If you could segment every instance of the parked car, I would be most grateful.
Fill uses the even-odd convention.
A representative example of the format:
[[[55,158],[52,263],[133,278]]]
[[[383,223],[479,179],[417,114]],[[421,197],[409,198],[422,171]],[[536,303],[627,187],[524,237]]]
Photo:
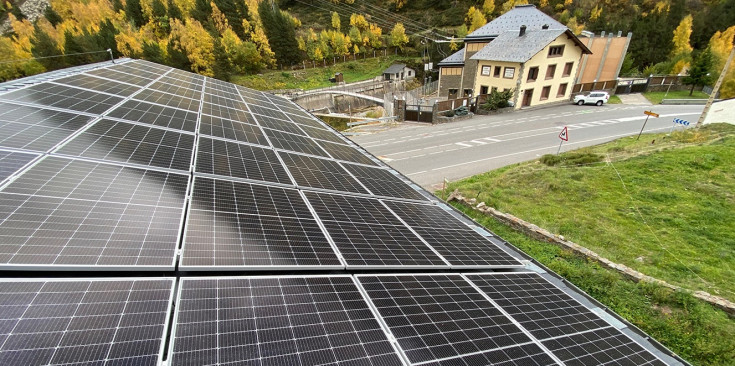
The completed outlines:
[[[600,106],[608,102],[609,98],[609,93],[602,91],[593,91],[586,95],[578,95],[574,97],[574,103],[578,105],[590,104],[594,104]]]

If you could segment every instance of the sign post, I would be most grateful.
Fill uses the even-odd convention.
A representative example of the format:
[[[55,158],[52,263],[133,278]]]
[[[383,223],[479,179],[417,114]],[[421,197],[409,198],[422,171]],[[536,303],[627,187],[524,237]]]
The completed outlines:
[[[669,135],[672,133],[677,124],[680,124],[684,126],[689,126],[690,124],[690,122],[678,118],[674,118],[672,127],[669,133]]]
[[[640,140],[639,139],[642,133],[649,118],[649,117],[654,116],[652,117],[658,118],[659,116],[659,114],[649,111],[644,111],[644,114],[647,116],[636,140]]]
[[[561,139],[560,144],[557,153],[557,155],[559,155],[561,147],[564,141],[568,141],[568,129],[566,125],[563,130],[560,133],[558,137]]]

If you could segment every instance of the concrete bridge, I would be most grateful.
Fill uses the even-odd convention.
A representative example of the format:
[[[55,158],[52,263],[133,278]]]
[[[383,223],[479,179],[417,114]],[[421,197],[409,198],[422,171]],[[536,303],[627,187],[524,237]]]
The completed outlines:
[[[289,99],[294,100],[294,101],[300,98],[318,95],[330,94],[345,95],[358,98],[369,100],[374,102],[380,105],[384,105],[384,101],[383,99],[354,92],[339,90],[319,90],[315,91],[305,92],[301,93],[288,95]]]

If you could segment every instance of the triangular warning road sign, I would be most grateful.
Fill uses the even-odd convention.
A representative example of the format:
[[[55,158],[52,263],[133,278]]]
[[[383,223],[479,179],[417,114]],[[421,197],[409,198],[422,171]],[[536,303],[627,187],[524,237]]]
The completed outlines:
[[[563,130],[560,133],[558,137],[562,140],[567,141],[568,141],[568,128],[565,126]]]

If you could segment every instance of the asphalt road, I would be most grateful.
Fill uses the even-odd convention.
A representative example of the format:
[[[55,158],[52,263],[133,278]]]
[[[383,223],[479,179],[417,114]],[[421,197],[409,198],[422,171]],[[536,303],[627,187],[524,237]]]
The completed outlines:
[[[432,191],[440,187],[444,179],[452,181],[515,163],[531,160],[545,154],[556,153],[561,141],[558,137],[564,126],[568,127],[569,141],[562,144],[561,152],[598,144],[618,138],[638,134],[646,117],[643,112],[649,110],[660,114],[660,118],[649,118],[644,132],[661,132],[671,130],[674,118],[683,119],[695,124],[704,106],[644,105],[629,105],[579,106],[570,104],[540,109],[520,111],[491,116],[476,116],[470,120],[438,125],[405,123],[396,128],[372,134],[353,136],[354,141],[423,187]]]

